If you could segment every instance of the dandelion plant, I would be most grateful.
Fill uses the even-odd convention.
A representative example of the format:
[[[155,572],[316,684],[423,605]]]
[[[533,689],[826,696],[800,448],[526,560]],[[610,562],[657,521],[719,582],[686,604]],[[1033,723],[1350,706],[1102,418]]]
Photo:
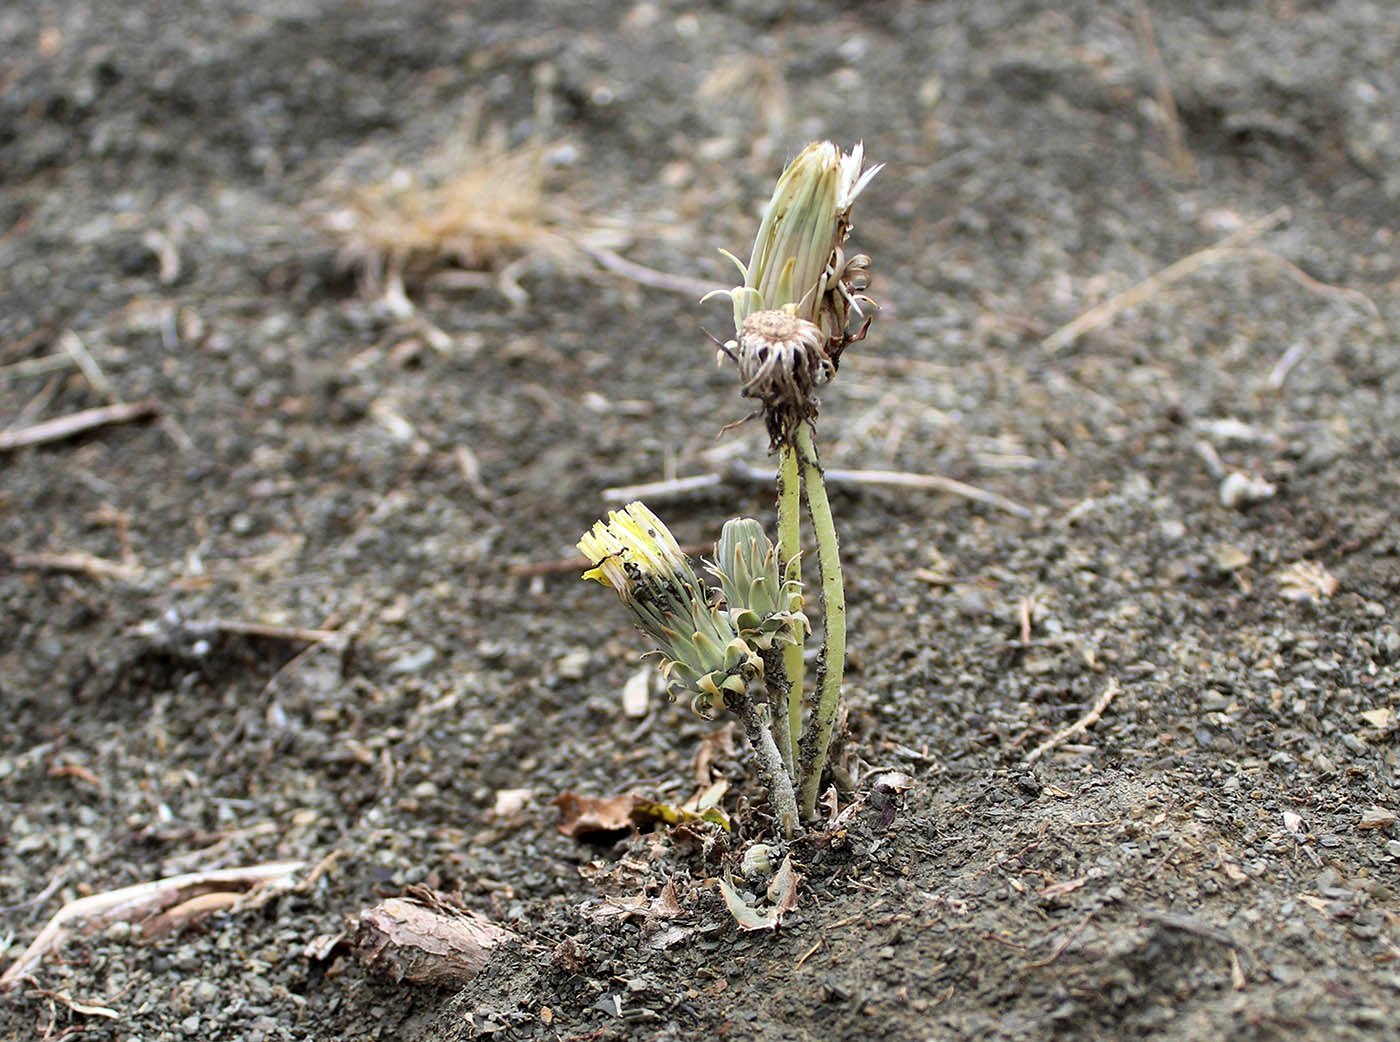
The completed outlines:
[[[828,141],[810,144],[784,169],[764,214],[747,265],[731,254],[744,282],[730,291],[736,335],[720,345],[721,357],[736,362],[743,396],[757,400],[778,462],[778,539],[775,547],[756,520],[734,519],[725,524],[710,568],[720,588],[708,590],[661,521],[639,502],[597,523],[578,545],[594,566],[585,576],[615,588],[654,644],[671,691],[690,693],[693,708],[706,715],[723,708],[738,714],[761,761],[780,828],[789,837],[800,819],[812,820],[840,705],[846,648],[845,599],[837,536],[814,438],[818,390],[836,374],[844,348],[864,338],[874,306],[868,295],[870,258],[845,253],[853,203],[880,167],[864,170],[861,146],[846,155]],[[812,528],[820,577],[821,649],[814,683],[808,692],[803,655],[810,627],[803,605],[800,507],[805,502]]]

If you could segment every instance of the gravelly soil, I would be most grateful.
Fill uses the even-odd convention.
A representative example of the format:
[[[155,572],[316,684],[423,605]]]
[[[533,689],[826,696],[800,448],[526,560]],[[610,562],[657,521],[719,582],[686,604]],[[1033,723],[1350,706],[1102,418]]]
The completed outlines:
[[[594,4],[32,2],[0,11],[0,368],[64,351],[74,334],[108,379],[1,368],[0,421],[14,430],[115,399],[159,401],[164,416],[0,457],[0,954],[8,964],[65,900],[188,870],[338,855],[312,883],[149,944],[124,924],[70,942],[0,1003],[0,1037],[126,1039],[1003,1039],[1400,1038],[1400,778],[1397,774],[1400,436],[1399,25],[1385,2],[1082,2]],[[575,238],[607,228],[630,261],[709,282],[729,278],[714,248],[746,249],[756,211],[784,159],[812,137],[857,141],[887,167],[861,202],[856,239],[874,258],[884,312],[826,395],[819,433],[828,465],[950,475],[1029,506],[1028,520],[966,499],[866,486],[837,491],[852,623],[849,760],[864,804],[837,834],[795,846],[800,904],[775,934],[739,933],[709,883],[768,822],[747,752],[719,753],[735,834],[664,829],[590,845],[559,834],[550,800],[564,790],[685,800],[707,723],[657,698],[643,720],[623,715],[620,694],[641,650],[614,603],[567,571],[512,574],[562,557],[604,507],[603,488],[765,461],[757,424],[714,439],[745,408],[698,328],[724,329],[725,308],[607,274],[569,251],[494,254],[474,287],[412,271],[413,312],[359,292],[325,217],[346,181],[382,179],[431,155],[474,113],[476,140],[548,141],[548,203]],[[418,882],[452,894],[522,936],[461,993],[416,989],[304,951],[355,912]],[[739,483],[658,507],[685,543],[713,539],[724,516],[773,517],[768,489]],[[1046,340],[1072,318],[1188,255],[1243,232],[1076,340]],[[1033,764],[1030,751],[1087,712],[1112,684],[1117,693],[1094,724]],[[1273,486],[1248,507],[1221,504],[1221,479],[1233,471]],[[684,911],[672,918],[616,908],[670,882]],[[315,645],[212,622],[338,630]],[[878,768],[913,776],[899,806],[869,782]],[[528,788],[521,811],[498,814],[498,792]]]

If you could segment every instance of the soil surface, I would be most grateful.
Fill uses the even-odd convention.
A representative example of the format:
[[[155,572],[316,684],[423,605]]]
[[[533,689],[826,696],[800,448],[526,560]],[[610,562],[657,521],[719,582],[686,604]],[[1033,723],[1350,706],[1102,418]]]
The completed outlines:
[[[31,0],[0,11],[0,420],[7,434],[111,402],[157,402],[161,414],[0,455],[0,963],[8,965],[67,900],[185,872],[299,859],[294,888],[146,942],[127,922],[68,940],[0,1002],[0,1038],[307,1040],[1353,1039],[1400,1038],[1400,622],[1400,347],[1400,25],[1388,0],[829,2],[626,3]],[[817,435],[828,467],[944,475],[1024,505],[1026,516],[962,496],[864,483],[833,488],[847,572],[851,641],[845,814],[792,846],[799,901],[775,932],[742,933],[713,885],[736,866],[771,824],[748,749],[659,695],[628,716],[622,696],[643,649],[613,597],[562,565],[615,486],[771,464],[759,423],[715,436],[748,409],[699,328],[726,331],[727,306],[605,270],[598,256],[719,285],[732,277],[716,247],[743,253],[781,163],[816,136],[854,144],[887,166],[858,205],[855,244],[872,255],[883,312],[825,394]],[[444,161],[454,134],[480,157],[545,141],[539,218],[556,237],[411,260],[405,288],[345,269],[344,191]],[[307,946],[414,883],[459,899],[517,935],[465,989],[416,987]],[[560,792],[684,802],[698,779],[727,779],[731,834],[703,824],[574,839],[557,830]],[[653,504],[685,544],[713,540],[729,515],[775,516],[770,486],[737,480]],[[1081,336],[1055,332],[1100,304]]]

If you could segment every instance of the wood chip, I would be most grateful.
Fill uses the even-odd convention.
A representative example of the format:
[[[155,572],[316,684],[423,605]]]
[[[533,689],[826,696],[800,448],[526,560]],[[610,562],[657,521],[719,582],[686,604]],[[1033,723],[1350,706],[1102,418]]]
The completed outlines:
[[[348,942],[355,957],[370,969],[390,976],[393,980],[442,987],[457,987],[474,978],[489,962],[493,948],[517,938],[514,933],[424,888],[414,888],[406,897],[389,899],[360,913],[354,921]]]

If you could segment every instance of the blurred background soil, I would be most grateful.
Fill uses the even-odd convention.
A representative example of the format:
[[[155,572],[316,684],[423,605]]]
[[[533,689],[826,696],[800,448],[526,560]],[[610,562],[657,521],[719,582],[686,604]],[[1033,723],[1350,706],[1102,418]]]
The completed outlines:
[[[1400,25],[1388,0],[1260,0],[622,3],[32,2],[0,9],[0,441],[59,417],[120,403],[152,403],[159,416],[0,453],[0,958],[7,965],[67,899],[197,869],[302,859],[297,889],[147,944],[120,926],[70,941],[0,1003],[0,1039],[299,1039],[1371,1039],[1400,1036],[1400,780],[1396,772],[1400,567],[1400,248]],[[1025,509],[904,487],[841,486],[834,497],[847,565],[852,640],[848,761],[862,804],[820,843],[796,847],[800,902],[775,934],[740,933],[710,883],[767,824],[748,753],[705,738],[719,727],[657,697],[628,716],[621,696],[643,650],[620,609],[564,565],[612,487],[768,464],[759,424],[715,436],[748,409],[699,328],[725,333],[727,306],[697,298],[733,276],[716,247],[746,254],[757,213],[785,159],[822,136],[888,164],[859,205],[854,244],[873,255],[882,314],[826,393],[818,432],[828,466],[955,477]],[[412,883],[449,893],[521,935],[462,993],[399,985],[351,961],[308,958],[307,944]],[[583,843],[556,830],[559,792],[690,797],[704,747],[736,832],[680,828]],[[774,516],[769,488],[737,480],[656,506],[684,544],[711,541],[728,515]],[[1097,721],[1032,762],[1031,751],[1099,705]],[[913,779],[900,799],[871,781],[885,770]]]

